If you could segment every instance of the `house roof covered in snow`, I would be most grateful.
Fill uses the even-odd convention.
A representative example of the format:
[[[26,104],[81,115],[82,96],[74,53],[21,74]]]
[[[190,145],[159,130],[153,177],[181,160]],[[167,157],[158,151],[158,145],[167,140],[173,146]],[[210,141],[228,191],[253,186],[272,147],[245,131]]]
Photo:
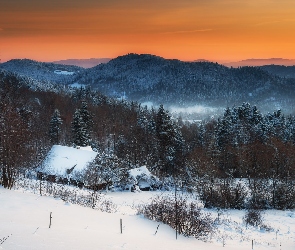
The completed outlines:
[[[94,160],[98,152],[94,152],[90,147],[82,147],[78,149],[76,148],[58,145],[54,145],[51,149],[39,170],[44,173],[52,175],[61,176],[65,176],[71,172],[72,174],[80,171],[86,168],[88,164]],[[68,171],[72,169],[72,172]]]
[[[134,176],[132,177],[136,178],[140,176],[146,175],[147,177],[151,177],[151,173],[150,172],[146,167],[147,166],[140,166],[142,167],[132,169],[130,170],[129,171],[130,176]]]
[[[154,184],[158,181],[158,178],[151,174],[151,173],[147,168],[146,166],[143,166],[129,170],[129,175],[135,182],[140,188],[144,188],[149,187]]]

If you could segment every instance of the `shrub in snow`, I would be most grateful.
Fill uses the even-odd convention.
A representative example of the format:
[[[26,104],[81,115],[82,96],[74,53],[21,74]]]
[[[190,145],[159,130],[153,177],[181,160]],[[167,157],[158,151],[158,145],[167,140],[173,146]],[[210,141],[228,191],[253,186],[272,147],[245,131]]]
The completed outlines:
[[[18,178],[15,183],[14,189],[28,190],[43,196],[52,196],[55,198],[59,198],[67,203],[76,204],[81,206],[88,207],[99,210],[104,212],[113,213],[117,211],[117,206],[112,201],[105,197],[105,195],[94,191],[86,190],[82,190],[78,188],[66,185],[54,183],[47,181],[37,181],[31,180],[24,178]]]
[[[249,187],[251,191],[251,197],[248,203],[248,207],[254,209],[270,209],[270,208],[282,210],[289,209],[295,209],[295,188],[294,181],[288,179],[284,180],[276,179],[277,178],[269,179],[257,179],[253,178],[249,180]]]
[[[271,194],[270,190],[272,189],[270,185],[270,183],[268,179],[256,178],[251,178],[247,181],[249,181],[249,188],[251,192],[251,197],[249,201],[248,202],[248,207],[251,209],[258,209],[262,210],[263,209],[267,209],[271,208]]]
[[[190,236],[194,237],[198,239],[207,240],[209,236],[213,233],[214,229],[214,224],[212,219],[209,214],[203,214],[197,204],[193,202],[189,202],[184,198],[175,197],[171,196],[163,196],[165,197],[158,196],[152,200],[150,204],[146,204],[139,208],[139,213],[152,220],[158,221],[168,225],[175,229],[178,233],[188,237]]]
[[[262,225],[263,219],[261,210],[255,209],[251,209],[247,210],[245,215],[243,219],[247,226],[248,225],[254,226],[256,227]]]
[[[282,210],[289,209],[294,209],[295,207],[295,187],[294,182],[290,181],[289,182],[285,182],[277,183],[273,193],[273,208]]]
[[[230,182],[226,180],[223,182],[218,182],[208,181],[200,182],[199,193],[200,198],[204,204],[204,207],[209,208],[217,207],[218,208],[227,209],[231,208],[236,209],[241,209],[245,208],[245,201],[247,194],[245,187],[239,183],[238,184],[234,183],[230,183]]]
[[[117,212],[117,205],[110,200],[105,198],[106,197],[102,197],[100,198],[102,199],[98,200],[98,204],[97,206],[100,211],[105,212],[112,213]]]

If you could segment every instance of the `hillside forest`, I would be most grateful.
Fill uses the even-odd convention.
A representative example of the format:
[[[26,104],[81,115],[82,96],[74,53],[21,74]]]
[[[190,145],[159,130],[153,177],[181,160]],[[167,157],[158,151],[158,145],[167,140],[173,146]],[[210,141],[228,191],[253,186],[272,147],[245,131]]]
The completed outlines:
[[[99,152],[111,155],[116,163],[115,168],[109,163],[108,168],[113,184],[119,180],[116,175],[122,173],[118,168],[126,170],[145,165],[162,182],[157,188],[168,188],[172,184],[188,191],[198,192],[206,207],[241,208],[248,206],[260,208],[269,208],[286,209],[295,207],[295,116],[285,114],[280,110],[275,110],[271,113],[264,114],[260,112],[259,108],[246,102],[236,106],[226,108],[222,116],[195,122],[184,121],[181,117],[173,117],[162,104],[157,108],[148,108],[140,103],[110,98],[88,88],[69,89],[65,88],[58,91],[45,91],[27,88],[16,75],[2,71],[0,75],[0,184],[7,188],[12,188],[17,177],[31,175],[42,162],[53,145],[80,146],[90,146]],[[246,189],[239,180],[248,185]],[[249,197],[247,189],[252,191]]]

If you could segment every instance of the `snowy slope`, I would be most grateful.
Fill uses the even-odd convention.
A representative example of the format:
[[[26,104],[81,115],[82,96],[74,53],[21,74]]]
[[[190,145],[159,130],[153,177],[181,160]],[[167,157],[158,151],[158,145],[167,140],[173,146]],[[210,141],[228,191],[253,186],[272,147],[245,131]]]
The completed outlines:
[[[28,194],[24,194],[8,190],[0,189],[0,199],[1,203],[0,214],[0,238],[11,235],[0,247],[0,249],[27,249],[29,250],[40,249],[111,249],[192,249],[197,241],[181,237],[178,241],[175,241],[173,230],[166,226],[161,225],[161,228],[156,236],[154,234],[158,224],[136,216],[103,213],[98,211],[73,205],[69,205],[60,200]],[[123,219],[123,234],[120,234],[120,219]],[[52,213],[52,225],[49,230],[49,217],[51,211]],[[205,243],[197,243],[205,246]]]
[[[204,249],[208,250],[223,249],[252,249],[251,240],[254,239],[254,249],[280,249],[288,250],[295,249],[295,211],[268,211],[265,216],[267,224],[280,230],[276,237],[276,232],[266,232],[239,226],[245,211],[226,210],[221,217],[224,223],[211,241],[205,243],[192,238],[187,238],[180,236],[175,241],[175,231],[165,225],[160,224],[158,232],[155,236],[156,229],[159,223],[150,221],[135,213],[134,205],[146,202],[153,196],[160,194],[156,192],[141,192],[137,193],[125,192],[118,192],[106,194],[119,208],[117,213],[111,214],[67,203],[61,200],[18,191],[7,190],[0,187],[0,249],[11,250],[19,249],[24,250],[45,249],[121,249],[136,250],[164,249],[175,250]],[[123,219],[123,234],[120,233],[120,219]],[[52,211],[52,224],[49,230],[49,217]],[[9,235],[9,237],[1,245],[1,240]],[[216,216],[216,211],[207,211]],[[225,244],[223,248],[223,238]]]

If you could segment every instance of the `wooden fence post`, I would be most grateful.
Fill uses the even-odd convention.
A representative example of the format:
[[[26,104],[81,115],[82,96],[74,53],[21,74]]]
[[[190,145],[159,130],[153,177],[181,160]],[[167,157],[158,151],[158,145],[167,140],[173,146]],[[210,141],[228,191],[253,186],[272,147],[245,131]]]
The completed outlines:
[[[40,196],[42,196],[42,183],[40,178]]]
[[[51,224],[52,216],[52,212],[50,212],[50,219],[49,228],[51,228]]]
[[[120,219],[120,231],[122,235],[122,219]]]

